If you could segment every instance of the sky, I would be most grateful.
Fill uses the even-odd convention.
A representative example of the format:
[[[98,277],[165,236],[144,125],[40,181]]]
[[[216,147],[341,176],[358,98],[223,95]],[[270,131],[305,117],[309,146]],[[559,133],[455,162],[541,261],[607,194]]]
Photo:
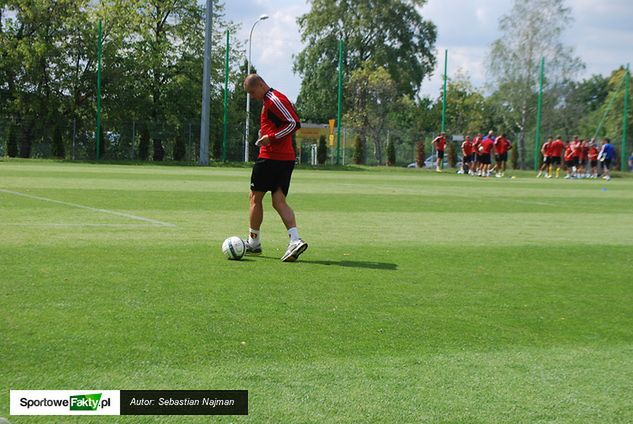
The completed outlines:
[[[511,10],[512,0],[428,0],[420,12],[424,18],[434,22],[438,31],[436,46],[437,67],[434,73],[422,82],[421,94],[433,97],[439,96],[442,84],[444,49],[449,50],[448,75],[454,75],[459,69],[466,70],[476,87],[483,87],[486,81],[486,59],[491,43],[502,35],[497,29],[499,18]],[[252,62],[269,85],[285,93],[292,101],[296,101],[301,83],[299,76],[293,73],[293,57],[303,49],[296,19],[309,11],[311,5],[305,0],[225,0],[225,18],[242,26],[237,36],[246,43],[252,26],[261,14],[267,14],[269,19],[257,23],[253,32],[251,51]],[[573,47],[575,53],[585,63],[586,68],[578,74],[580,78],[587,78],[594,74],[609,75],[612,70],[633,61],[633,0],[567,0],[566,5],[571,8],[574,21],[562,36],[565,45]]]

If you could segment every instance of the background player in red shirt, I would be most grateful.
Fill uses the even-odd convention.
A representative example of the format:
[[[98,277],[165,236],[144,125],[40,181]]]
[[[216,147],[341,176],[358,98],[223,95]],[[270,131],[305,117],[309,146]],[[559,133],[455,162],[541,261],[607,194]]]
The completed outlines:
[[[491,158],[492,151],[494,147],[494,139],[491,137],[486,137],[481,143],[479,147],[480,155],[480,160],[481,164],[480,167],[481,176],[488,177],[490,176]]]
[[[506,134],[503,134],[495,140],[494,144],[496,165],[496,177],[503,177],[506,169],[506,165],[508,158],[508,151],[512,149],[512,144],[507,138]]]
[[[562,140],[562,137],[559,135],[552,143],[550,146],[550,150],[551,154],[550,159],[551,164],[548,173],[550,175],[552,175],[552,170],[555,165],[556,167],[556,178],[559,178],[560,174],[560,170],[561,166],[563,153],[565,149],[565,144]]]
[[[435,148],[437,152],[436,167],[436,172],[441,172],[442,165],[443,161],[446,144],[446,139],[445,134],[446,133],[442,132],[431,142]]]
[[[280,216],[287,229],[290,240],[286,253],[280,259],[285,262],[293,262],[307,249],[308,244],[299,238],[294,212],[286,201],[295,162],[295,154],[292,144],[292,135],[300,126],[300,121],[294,107],[284,94],[269,87],[259,75],[251,74],[244,80],[244,88],[254,99],[263,101],[263,106],[260,118],[260,137],[256,144],[261,146],[258,158],[253,167],[251,176],[250,193],[249,236],[246,242],[246,253],[251,254],[261,254],[260,227],[263,220],[263,208],[262,201],[267,191],[271,192],[273,206]]]
[[[588,142],[588,148],[587,155],[589,163],[590,168],[590,178],[597,178],[597,174],[598,160],[599,151],[593,139]]]
[[[482,134],[480,133],[476,135],[472,142],[472,158],[471,165],[472,171],[471,175],[476,176],[479,170],[480,166],[480,161],[479,159],[480,155],[479,148],[481,144],[482,138]]]
[[[537,175],[537,178],[541,177],[544,171],[546,171],[546,178],[551,178],[551,175],[549,171],[551,151],[551,145],[553,141],[553,137],[548,137],[547,141],[542,145],[541,149],[541,153],[543,157],[543,162],[541,166]]]
[[[470,165],[472,158],[473,149],[471,141],[470,136],[466,136],[464,141],[461,146],[463,159],[462,160],[463,164],[462,169],[459,173],[466,174],[470,173]]]

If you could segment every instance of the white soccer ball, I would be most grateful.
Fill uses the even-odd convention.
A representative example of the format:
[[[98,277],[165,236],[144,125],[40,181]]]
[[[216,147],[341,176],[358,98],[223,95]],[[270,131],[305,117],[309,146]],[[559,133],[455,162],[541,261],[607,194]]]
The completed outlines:
[[[245,253],[246,247],[243,240],[236,236],[233,236],[228,238],[223,242],[222,247],[222,251],[225,256],[230,260],[239,260],[243,257]]]

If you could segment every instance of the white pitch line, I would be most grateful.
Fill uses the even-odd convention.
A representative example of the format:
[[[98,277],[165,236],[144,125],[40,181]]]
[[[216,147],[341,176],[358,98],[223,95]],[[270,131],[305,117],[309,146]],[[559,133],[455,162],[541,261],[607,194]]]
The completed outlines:
[[[176,227],[176,225],[152,219],[125,213],[108,210],[107,209],[95,208],[79,204],[68,202],[37,196],[27,194],[3,189],[0,189],[0,192],[10,194],[27,198],[37,200],[69,206],[101,213],[109,214],[150,223],[161,226],[168,227]]]
[[[57,223],[0,223],[0,226],[28,227],[94,227],[121,228],[156,228],[156,224],[105,224],[107,223],[99,224],[91,223],[85,224]]]

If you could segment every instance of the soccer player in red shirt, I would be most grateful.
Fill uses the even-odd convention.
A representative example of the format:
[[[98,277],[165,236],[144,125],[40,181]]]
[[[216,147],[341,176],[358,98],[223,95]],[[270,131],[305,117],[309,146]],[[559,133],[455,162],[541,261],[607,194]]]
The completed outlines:
[[[598,160],[599,151],[593,139],[588,142],[588,147],[587,156],[591,170],[590,178],[597,178],[597,174]]]
[[[579,174],[579,171],[578,173],[581,158],[582,150],[582,142],[580,141],[578,136],[574,136],[572,141],[570,144],[572,151],[572,177],[577,178]]]
[[[480,157],[479,148],[481,144],[482,138],[482,134],[480,133],[475,136],[472,142],[472,161],[471,168],[472,166],[472,171],[471,175],[476,176],[479,170],[480,166],[480,162],[479,157]]]
[[[543,162],[536,177],[538,178],[542,176],[544,171],[546,171],[546,178],[551,178],[551,173],[550,175],[549,170],[551,151],[551,145],[553,141],[553,137],[548,137],[547,141],[542,145],[541,149],[541,153],[543,157]]]
[[[244,80],[244,88],[254,99],[263,101],[263,106],[260,117],[260,137],[256,143],[261,149],[252,170],[250,188],[249,238],[246,242],[246,254],[261,254],[260,228],[263,220],[263,208],[262,201],[267,191],[271,192],[273,206],[280,216],[287,229],[290,240],[287,250],[280,260],[287,262],[294,262],[307,249],[308,244],[299,237],[294,212],[286,201],[296,157],[292,144],[292,134],[301,126],[299,118],[292,104],[284,94],[268,86],[264,80],[258,74],[251,74]]]
[[[581,141],[581,144],[579,157],[578,172],[580,178],[588,177],[588,175],[585,175],[586,169],[586,164],[588,156],[589,141],[585,139]]]
[[[494,142],[495,158],[497,164],[496,167],[496,177],[499,178],[503,177],[506,169],[506,165],[508,158],[508,151],[513,148],[512,144],[507,138],[506,134],[502,134],[500,138],[499,136]]]
[[[472,155],[473,149],[471,141],[470,136],[466,136],[464,141],[461,146],[463,159],[462,161],[463,163],[462,170],[458,173],[465,174],[470,173],[470,164],[472,159]]]
[[[574,147],[572,142],[568,142],[565,147],[564,158],[565,163],[566,173],[565,179],[569,179],[573,177],[573,173],[575,172],[575,166],[576,162],[574,153]]]
[[[432,142],[432,144],[435,148],[437,152],[436,167],[436,172],[443,172],[441,171],[445,150],[446,144],[446,140],[445,133],[441,132]]]
[[[494,139],[491,137],[486,137],[480,144],[479,148],[480,154],[481,170],[481,176],[488,177],[490,176],[491,157],[492,151],[494,147]]]
[[[565,144],[562,140],[562,137],[559,135],[552,143],[550,146],[550,150],[551,154],[550,159],[550,167],[548,173],[550,175],[552,175],[552,170],[555,165],[556,167],[556,178],[559,178],[560,174],[560,170],[562,161],[563,153],[565,149]]]

